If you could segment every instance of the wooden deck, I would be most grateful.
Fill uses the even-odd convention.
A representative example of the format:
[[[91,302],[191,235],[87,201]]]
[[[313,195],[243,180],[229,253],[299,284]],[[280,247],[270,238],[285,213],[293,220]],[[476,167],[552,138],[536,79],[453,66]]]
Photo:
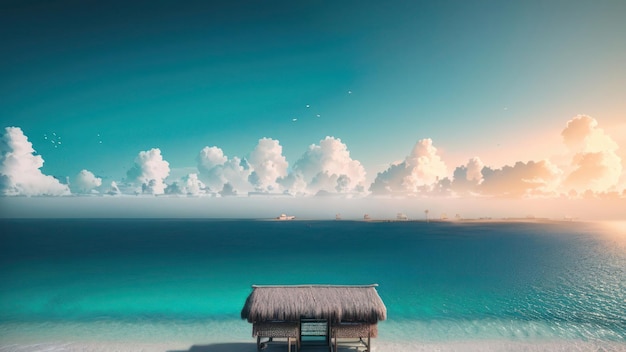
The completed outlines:
[[[363,352],[367,351],[366,345],[361,341],[357,339],[340,339],[337,345],[337,349],[335,350],[334,344],[327,345],[313,344],[308,345],[304,344],[300,346],[300,352]],[[286,339],[277,339],[265,344],[262,351],[269,352],[282,352],[289,351],[298,352],[297,344],[293,339],[289,347]]]
[[[266,352],[283,352],[287,351],[287,347],[286,343],[282,344],[272,344],[262,351]],[[329,352],[329,347],[321,346],[303,346],[300,351],[303,352]],[[363,352],[365,351],[364,347],[358,348],[347,346],[342,346],[338,346],[338,350],[333,352]],[[295,345],[291,350],[296,351]]]

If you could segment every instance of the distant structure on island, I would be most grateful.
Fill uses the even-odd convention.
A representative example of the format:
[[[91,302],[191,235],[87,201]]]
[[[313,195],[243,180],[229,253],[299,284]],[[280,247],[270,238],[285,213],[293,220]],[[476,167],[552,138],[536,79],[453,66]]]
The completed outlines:
[[[364,218],[363,216],[364,221],[368,221],[372,220],[369,214],[364,214]]]
[[[274,219],[282,221],[291,220],[293,220],[297,217],[293,216],[289,216],[284,213]]]
[[[407,221],[408,219],[408,217],[403,213],[397,213],[396,220],[403,221]]]
[[[294,343],[297,351],[302,347],[311,345],[323,346],[329,350],[338,351],[338,346],[349,344],[344,346],[372,352],[371,339],[378,336],[377,322],[386,319],[387,310],[376,289],[377,284],[356,286],[330,285],[261,286],[253,285],[253,290],[248,297],[241,312],[241,318],[252,324],[252,336],[257,338],[257,350],[265,349],[270,343],[287,343],[287,350],[291,352],[291,347]]]

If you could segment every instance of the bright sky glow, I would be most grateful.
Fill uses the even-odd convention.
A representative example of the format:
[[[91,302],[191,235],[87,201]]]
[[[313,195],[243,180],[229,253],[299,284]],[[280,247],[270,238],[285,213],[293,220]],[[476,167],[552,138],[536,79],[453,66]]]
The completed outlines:
[[[407,198],[426,203],[470,199],[551,199],[562,203],[593,199],[610,208],[626,199],[626,20],[626,1],[567,1],[450,1],[230,2],[192,1],[187,2],[119,1],[88,3],[77,1],[17,1],[0,4],[0,61],[0,153],[0,205],[6,215],[16,196],[57,196],[126,197],[130,195],[215,198],[264,194],[293,197],[313,208],[313,197],[330,196],[334,199]],[[532,213],[522,205],[510,216]],[[362,209],[350,200],[343,208]]]

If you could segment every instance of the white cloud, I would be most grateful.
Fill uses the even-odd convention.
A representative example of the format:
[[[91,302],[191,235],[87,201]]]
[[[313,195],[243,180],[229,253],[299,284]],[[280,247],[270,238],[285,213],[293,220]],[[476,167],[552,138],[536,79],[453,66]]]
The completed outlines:
[[[102,186],[102,179],[96,176],[91,172],[87,170],[83,169],[76,175],[75,180],[72,186],[75,191],[79,193],[89,193],[98,187]]]
[[[466,165],[462,165],[456,168],[453,174],[453,179],[451,183],[449,183],[449,187],[458,194],[472,193],[478,191],[478,186],[483,180],[483,176],[482,171],[484,167],[482,160],[478,157],[472,157]],[[446,178],[442,186],[443,186],[450,181]]]
[[[291,173],[284,177],[276,181],[281,185],[281,186],[288,194],[295,195],[306,195],[307,189],[307,185],[306,181],[302,177],[302,176],[298,174]]]
[[[547,160],[542,160],[537,162],[531,161],[526,163],[522,162],[517,162],[512,166],[507,165],[499,169],[494,169],[487,167],[482,168],[483,181],[478,187],[479,192],[484,195],[496,196],[517,197],[540,195],[548,195],[553,193],[558,182],[561,170]]]
[[[618,147],[617,143],[602,129],[598,127],[598,123],[595,118],[585,115],[578,115],[567,122],[566,128],[561,133],[564,142],[572,151],[589,152],[594,152],[615,151]]]
[[[375,194],[408,194],[422,192],[431,188],[447,175],[447,168],[445,164],[437,154],[437,149],[433,146],[432,139],[423,139],[418,141],[411,152],[402,163],[392,165],[386,170],[378,174],[370,189]]]
[[[566,128],[561,133],[564,142],[573,154],[571,165],[571,169],[563,182],[566,189],[571,189],[581,192],[587,190],[595,192],[604,192],[612,190],[617,186],[622,172],[622,159],[617,155],[618,145],[603,129],[599,128],[597,120],[587,115],[579,115],[568,121]]]
[[[577,153],[573,158],[572,163],[574,170],[568,175],[562,184],[568,189],[573,189],[579,191],[590,190],[596,192],[604,192],[613,189],[618,183],[622,170],[621,159],[614,152],[608,151],[603,152],[593,152]]]
[[[187,194],[194,195],[198,195],[204,193],[205,188],[206,186],[198,179],[198,175],[195,173],[191,173],[182,179],[185,190]]]
[[[221,149],[215,146],[211,147],[205,146],[199,153],[196,159],[198,163],[198,169],[201,173],[210,171],[217,166],[222,165],[228,160]]]
[[[238,194],[237,190],[233,188],[233,186],[229,183],[225,183],[221,191],[218,192],[222,197],[235,196]]]
[[[202,180],[206,183],[209,188],[214,191],[220,189],[226,181],[223,179],[222,172],[224,164],[228,159],[220,148],[215,146],[211,147],[205,146],[199,153],[196,158],[198,170]]]
[[[250,176],[249,180],[255,187],[258,191],[272,191],[278,189],[277,179],[287,176],[288,163],[282,153],[282,147],[277,140],[269,138],[263,138],[258,141],[257,147],[250,153],[249,163],[252,167],[253,171]]]
[[[198,175],[195,173],[190,173],[179,180],[181,181],[176,181],[166,187],[165,192],[166,194],[181,195],[190,195],[195,196],[207,193],[206,192],[206,187],[203,182],[198,179]]]
[[[474,157],[468,161],[466,168],[467,169],[466,176],[467,181],[473,181],[477,183],[481,183],[483,179],[482,170],[484,166],[482,160],[478,157]]]
[[[120,195],[121,193],[121,192],[116,182],[114,181],[112,181],[110,185],[110,189],[107,192],[108,195]]]
[[[294,175],[289,178],[282,181],[282,185],[287,185],[290,181],[292,188],[289,189],[296,192],[303,191],[302,187],[305,183],[308,193],[316,194],[321,191],[335,193],[363,192],[365,188],[365,180],[366,176],[365,169],[359,161],[351,158],[350,153],[346,145],[338,138],[328,136],[320,141],[318,145],[312,144],[308,149],[294,165],[293,171]]]
[[[32,196],[45,195],[55,196],[62,195],[69,195],[70,191],[67,185],[61,184],[58,180],[51,176],[43,174],[40,169],[44,163],[43,158],[39,155],[34,155],[35,151],[21,129],[17,127],[7,127],[0,140],[0,190],[3,195],[9,195],[13,196],[18,195]]]
[[[170,170],[168,162],[163,159],[160,149],[154,148],[147,151],[141,151],[135,159],[135,165],[126,173],[130,182],[138,183],[141,185],[142,193],[153,194],[163,194],[166,186],[164,180],[168,177]]]
[[[249,179],[252,169],[248,161],[235,156],[227,161],[224,165],[222,171],[223,179],[225,180],[224,184],[221,188],[223,189],[225,184],[228,183],[233,190],[237,192],[246,193],[253,190],[253,188],[249,181]]]
[[[239,191],[246,192],[253,189],[249,183],[248,179],[252,170],[247,160],[236,157],[229,159],[220,148],[214,146],[212,147],[205,147],[201,150],[196,158],[198,165],[199,177],[208,187],[211,192],[218,192],[223,189],[226,183],[230,183],[230,187]]]
[[[378,174],[368,189],[374,194],[437,196],[459,195],[463,196],[522,197],[561,195],[575,197],[592,197],[626,196],[624,186],[626,179],[618,143],[600,127],[597,120],[589,116],[580,115],[569,120],[561,133],[562,141],[568,148],[568,153],[551,158],[558,166],[547,160],[514,163],[498,168],[486,167],[479,157],[470,158],[466,164],[456,167],[452,175],[447,174],[447,168],[430,138],[419,140],[405,159],[392,164],[384,171]],[[294,195],[315,195],[348,194],[366,192],[366,172],[360,161],[352,159],[347,146],[338,138],[328,136],[308,148],[290,169],[279,141],[271,138],[261,138],[248,158],[228,157],[216,146],[203,148],[197,155],[197,166],[172,170],[158,148],[140,152],[123,182],[113,182],[108,190],[102,186],[102,180],[86,169],[74,176],[71,188],[76,193],[97,193],[96,189],[104,194],[176,194],[195,195],[208,194],[225,196],[257,191],[272,193],[284,192]],[[42,174],[43,158],[35,150],[19,127],[7,127],[0,139],[0,193],[4,195],[70,195],[69,187],[53,177]],[[167,186],[164,181],[168,179],[177,181]],[[611,128],[611,132],[621,138],[618,132]]]

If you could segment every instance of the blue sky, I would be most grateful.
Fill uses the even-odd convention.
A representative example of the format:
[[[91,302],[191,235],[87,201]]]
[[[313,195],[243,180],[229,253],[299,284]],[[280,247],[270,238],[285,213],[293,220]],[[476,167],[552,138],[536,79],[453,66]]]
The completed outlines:
[[[563,157],[561,133],[569,120],[580,114],[591,115],[619,146],[626,145],[626,39],[626,1],[313,1],[234,1],[221,4],[210,1],[122,1],[100,2],[70,1],[4,1],[0,6],[0,78],[0,127],[19,126],[45,161],[42,172],[62,179],[86,169],[108,182],[125,178],[139,152],[158,147],[172,170],[196,168],[198,152],[205,146],[218,146],[229,157],[247,158],[261,137],[278,139],[290,169],[309,147],[329,135],[342,139],[353,158],[363,164],[369,183],[391,163],[404,160],[418,141],[430,137],[448,168],[447,175],[470,158],[479,156],[484,164],[494,168],[532,160]],[[62,139],[62,145],[49,144],[53,132]],[[615,152],[624,160],[624,147]]]

